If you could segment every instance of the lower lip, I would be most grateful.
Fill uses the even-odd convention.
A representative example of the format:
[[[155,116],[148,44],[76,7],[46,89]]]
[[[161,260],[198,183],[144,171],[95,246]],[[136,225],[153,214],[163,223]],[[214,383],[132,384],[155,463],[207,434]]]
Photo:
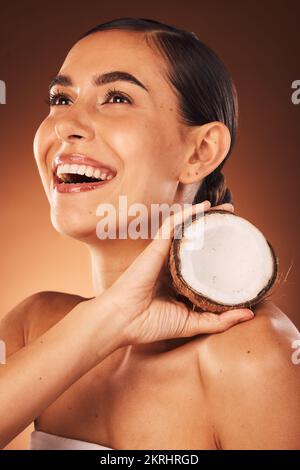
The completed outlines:
[[[107,184],[113,180],[105,180],[100,182],[86,183],[75,183],[77,184],[69,183],[60,183],[56,181],[54,181],[53,189],[60,193],[77,193],[87,191],[94,190],[103,186]]]

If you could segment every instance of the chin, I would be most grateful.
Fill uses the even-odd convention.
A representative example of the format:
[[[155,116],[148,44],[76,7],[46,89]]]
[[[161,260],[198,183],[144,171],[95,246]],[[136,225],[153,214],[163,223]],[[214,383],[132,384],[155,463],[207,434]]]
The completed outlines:
[[[81,215],[77,210],[76,212],[72,211],[63,211],[51,210],[51,222],[56,231],[61,234],[85,242],[92,240],[97,239],[96,230],[96,226],[97,222],[96,217],[87,213]]]

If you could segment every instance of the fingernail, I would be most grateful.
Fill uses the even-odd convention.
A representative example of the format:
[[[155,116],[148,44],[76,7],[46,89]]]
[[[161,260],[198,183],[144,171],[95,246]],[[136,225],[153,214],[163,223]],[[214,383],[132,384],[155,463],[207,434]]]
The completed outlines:
[[[208,209],[211,205],[210,201],[206,200],[199,203],[198,203],[192,206],[192,210],[193,209],[197,211],[199,210]]]
[[[249,319],[254,317],[254,314],[252,310],[248,309],[244,309],[243,312],[242,316],[242,320],[244,320]]]
[[[234,206],[230,203],[226,203],[225,206],[225,210],[234,211]]]

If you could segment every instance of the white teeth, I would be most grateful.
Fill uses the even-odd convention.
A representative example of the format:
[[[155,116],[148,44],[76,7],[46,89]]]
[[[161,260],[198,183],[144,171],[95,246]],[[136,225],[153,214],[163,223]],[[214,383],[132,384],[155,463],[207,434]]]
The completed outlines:
[[[69,171],[69,166],[71,165],[65,164],[63,165],[59,165],[59,167],[57,169],[57,173],[58,175],[64,173],[68,173]]]
[[[76,174],[78,170],[78,165],[75,164],[71,164],[70,166],[69,173]]]
[[[89,177],[92,177],[94,172],[94,169],[91,167],[87,167],[85,171],[85,175]]]
[[[100,169],[96,169],[94,172],[94,177],[98,179],[100,179],[100,175],[101,175]]]
[[[110,180],[115,176],[111,173],[106,172],[108,171],[101,172],[100,168],[95,168],[91,166],[82,165],[74,164],[60,164],[57,168],[57,174],[58,176],[64,174],[75,174],[84,175],[84,174],[88,177],[93,177],[100,180]]]
[[[80,165],[77,172],[79,175],[84,175],[85,173],[86,166],[84,165]]]

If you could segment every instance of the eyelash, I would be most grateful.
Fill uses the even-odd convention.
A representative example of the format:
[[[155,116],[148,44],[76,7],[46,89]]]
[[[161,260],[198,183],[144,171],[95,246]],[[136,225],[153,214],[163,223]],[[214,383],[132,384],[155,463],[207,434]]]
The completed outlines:
[[[62,104],[57,104],[55,103],[57,99],[63,99],[66,101],[71,99],[67,94],[60,92],[52,92],[54,93],[49,93],[49,94],[45,101],[48,106],[59,106]],[[122,92],[121,91],[114,88],[113,89],[109,89],[106,93],[104,99],[105,99],[104,104],[111,98],[115,96],[118,96],[124,98],[131,104],[132,102],[130,98]],[[120,103],[110,103],[113,104],[122,104]]]

